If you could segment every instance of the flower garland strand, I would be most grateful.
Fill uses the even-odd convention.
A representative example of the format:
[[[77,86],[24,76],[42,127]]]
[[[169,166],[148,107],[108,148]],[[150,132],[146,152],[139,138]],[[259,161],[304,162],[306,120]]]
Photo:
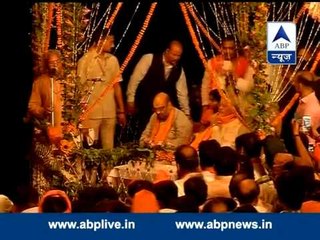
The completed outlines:
[[[80,121],[84,120],[97,104],[99,104],[103,98],[107,93],[107,92],[113,88],[113,86],[121,80],[121,76],[124,70],[134,54],[141,41],[144,34],[146,30],[149,25],[151,18],[157,5],[157,2],[153,2],[151,5],[148,13],[142,27],[139,32],[127,56],[121,66],[118,74],[117,75],[110,84],[106,86],[106,87],[97,100],[93,103],[85,110],[83,112],[79,119]]]
[[[207,60],[204,55],[200,47],[200,44],[196,36],[196,34],[192,26],[191,21],[188,15],[187,9],[185,3],[179,3],[180,5],[181,10],[183,14],[185,21],[186,24],[193,43],[196,50],[205,68],[206,68],[207,64]]]
[[[47,23],[45,31],[45,40],[44,44],[43,53],[46,53],[48,51],[50,44],[51,27],[53,17],[54,3],[49,3],[48,6],[48,14]]]
[[[104,29],[107,30],[108,30],[108,35],[109,33],[109,32],[115,20],[115,19],[119,12],[123,4],[123,2],[119,2],[116,7],[110,18],[107,22]],[[98,53],[99,55],[102,51],[102,45],[103,47],[105,43],[107,39],[108,38],[105,38],[103,44],[101,44],[100,48],[98,49]],[[100,42],[101,37],[101,35],[99,40]]]
[[[56,6],[56,27],[57,31],[56,29],[57,35],[57,47],[58,49],[62,49],[62,7],[61,3],[57,3]]]
[[[185,5],[187,8],[187,9],[193,18],[195,22],[200,28],[200,29],[204,34],[213,46],[220,52],[221,50],[220,46],[218,45],[210,35],[209,33],[203,25],[199,18],[198,17],[195,13],[193,8],[192,7],[190,3],[185,3]]]
[[[107,22],[105,26],[105,29],[110,29],[112,25],[113,24],[116,17],[123,4],[123,2],[119,2],[118,4],[117,2],[117,5],[113,13],[110,18]]]
[[[33,69],[35,76],[39,75],[42,72],[43,68],[43,63],[42,52],[44,48],[45,24],[45,19],[44,21],[45,16],[47,16],[45,13],[45,4],[35,3],[32,7],[32,53],[33,65]]]

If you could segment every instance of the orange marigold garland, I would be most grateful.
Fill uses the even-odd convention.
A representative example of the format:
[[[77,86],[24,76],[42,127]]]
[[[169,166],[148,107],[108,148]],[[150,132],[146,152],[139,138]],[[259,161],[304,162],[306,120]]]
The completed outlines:
[[[123,4],[122,2],[119,2],[116,7],[110,18],[107,22],[104,28],[105,30],[109,30],[114,22],[116,17],[118,14]],[[98,48],[98,53],[100,54],[102,50],[102,46],[105,44],[106,38],[105,38],[103,43],[99,49]],[[99,40],[100,42],[101,37],[101,35]]]
[[[62,7],[61,3],[57,3],[56,6],[56,27],[57,31],[56,29],[57,35],[57,47],[58,49],[62,49]]]
[[[108,91],[112,89],[114,85],[120,81],[122,73],[131,59],[135,52],[142,39],[143,36],[146,30],[149,25],[151,18],[157,5],[157,1],[151,4],[151,5],[148,13],[142,27],[139,32],[127,56],[121,66],[119,72],[112,82],[107,86],[106,87],[97,100],[93,103],[84,111],[80,117],[80,121],[86,118],[96,105],[99,104]]]
[[[220,52],[221,50],[220,46],[215,42],[212,38],[209,33],[203,25],[196,14],[195,13],[190,3],[185,3],[185,5],[193,18],[195,22],[200,28],[200,29],[208,39],[213,46]]]
[[[48,51],[50,43],[51,27],[53,17],[54,3],[49,3],[48,6],[48,12],[47,25],[45,31],[46,31],[45,35],[45,39],[43,53],[46,53]]]
[[[204,66],[205,68],[207,64],[207,61],[200,47],[200,44],[196,36],[196,34],[193,28],[192,27],[191,21],[189,17],[185,3],[179,3],[180,5],[181,10],[183,14],[185,21],[186,24],[190,34],[191,38],[196,50],[197,51],[200,58]]]
[[[113,24],[116,17],[123,4],[123,2],[119,2],[118,4],[117,2],[117,5],[113,13],[110,18],[107,22],[105,26],[105,29],[110,29],[112,24]]]

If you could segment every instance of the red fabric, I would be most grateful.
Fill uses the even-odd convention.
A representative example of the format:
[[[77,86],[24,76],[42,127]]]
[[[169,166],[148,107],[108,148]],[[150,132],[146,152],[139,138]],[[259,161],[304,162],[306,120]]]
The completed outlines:
[[[244,58],[246,57],[241,56],[236,60],[234,72],[237,77],[243,78],[248,68],[250,63],[249,63],[248,59]]]

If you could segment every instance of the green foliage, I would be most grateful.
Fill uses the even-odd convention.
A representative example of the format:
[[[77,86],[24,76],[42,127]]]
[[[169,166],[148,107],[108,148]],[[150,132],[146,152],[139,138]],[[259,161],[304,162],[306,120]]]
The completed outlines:
[[[276,103],[272,103],[272,98],[270,86],[267,81],[266,66],[267,62],[266,57],[267,18],[269,10],[270,3],[257,2],[255,3],[246,4],[238,3],[234,3],[234,8],[238,12],[237,21],[243,21],[244,18],[248,27],[248,34],[243,34],[239,35],[240,41],[244,41],[249,44],[253,59],[256,65],[254,79],[255,86],[247,98],[249,102],[247,109],[244,110],[243,116],[246,122],[252,130],[256,130],[261,129],[270,134],[273,130],[270,123],[278,110],[278,107]],[[248,24],[251,23],[248,19],[253,19],[252,24]]]

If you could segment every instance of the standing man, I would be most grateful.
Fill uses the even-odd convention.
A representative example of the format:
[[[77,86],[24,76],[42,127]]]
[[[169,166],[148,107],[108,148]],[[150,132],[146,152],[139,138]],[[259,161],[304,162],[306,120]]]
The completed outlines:
[[[157,93],[164,92],[168,94],[174,107],[181,109],[187,116],[190,116],[190,111],[188,95],[188,91],[185,74],[179,62],[180,59],[183,52],[183,46],[179,41],[173,40],[169,44],[165,51],[161,54],[144,54],[137,64],[130,78],[127,90],[127,102],[128,112],[132,114],[136,113],[139,124],[139,136],[145,127],[152,113],[152,107],[153,99]]]
[[[114,46],[114,36],[112,35],[103,34],[100,38],[78,62],[78,74],[80,80],[89,91],[89,96],[88,105],[95,103],[107,86],[111,84],[115,79],[119,73],[120,68],[117,58],[110,53]],[[114,139],[116,120],[117,116],[120,126],[125,126],[126,122],[125,110],[121,87],[119,82],[113,85],[108,91],[88,115],[87,119],[83,120],[83,126],[85,127],[94,129],[95,140],[96,144],[99,141],[103,149],[112,149],[114,146]]]
[[[222,40],[221,54],[214,57],[208,60],[208,64],[203,76],[201,88],[202,110],[202,118],[208,109],[209,99],[209,94],[211,90],[215,89],[220,88],[225,91],[227,91],[228,86],[231,86],[235,92],[245,93],[251,91],[254,85],[253,75],[255,70],[250,65],[250,61],[249,57],[244,54],[244,56],[237,56],[235,41],[234,37],[228,36]]]
[[[313,144],[315,143],[315,139],[319,137],[320,135],[318,131],[320,127],[320,105],[319,100],[316,96],[314,89],[316,86],[316,77],[312,72],[308,71],[300,71],[295,75],[293,84],[296,90],[300,94],[300,98],[298,106],[295,112],[295,119],[301,119],[305,116],[309,116],[311,121],[311,128],[308,134],[309,138],[309,143]]]
[[[45,68],[44,73],[39,76],[34,80],[31,94],[28,106],[28,113],[33,117],[41,121],[45,121],[49,123],[52,127],[61,127],[62,120],[62,107],[63,107],[61,94],[63,90],[61,80],[63,80],[64,74],[62,63],[61,55],[59,51],[55,50],[49,50],[46,54],[44,60]]]
[[[55,50],[48,50],[48,52],[44,54],[44,72],[36,78],[33,83],[32,90],[28,105],[28,116],[36,120],[34,135],[37,140],[32,144],[32,148],[30,162],[30,169],[32,169],[32,184],[39,194],[42,194],[50,188],[50,180],[48,178],[53,177],[45,173],[47,171],[48,159],[47,157],[41,158],[41,162],[39,156],[36,150],[36,143],[39,142],[43,146],[49,146],[54,143],[57,144],[63,136],[62,131],[62,124],[63,120],[62,115],[63,104],[62,100],[63,86],[61,80],[64,80],[64,70],[62,64],[62,57],[59,51]],[[44,139],[43,136],[49,137]],[[44,124],[45,129],[42,128]]]

